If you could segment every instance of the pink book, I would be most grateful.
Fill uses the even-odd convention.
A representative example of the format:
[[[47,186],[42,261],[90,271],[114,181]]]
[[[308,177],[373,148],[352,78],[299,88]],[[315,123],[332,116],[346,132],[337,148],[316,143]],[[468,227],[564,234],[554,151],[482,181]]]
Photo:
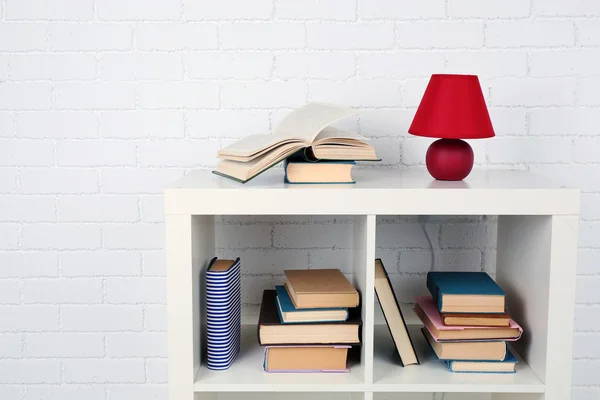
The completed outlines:
[[[435,341],[487,341],[491,340],[516,341],[521,337],[523,330],[515,321],[511,319],[508,327],[457,326],[448,326],[443,324],[441,316],[434,300],[429,296],[418,296],[415,308],[415,312],[427,329]]]
[[[269,346],[265,347],[264,360],[264,370],[267,372],[286,372],[299,373],[322,372],[349,372],[347,365],[347,360],[348,350],[352,346],[342,345],[310,345],[290,346],[286,345],[284,346]]]

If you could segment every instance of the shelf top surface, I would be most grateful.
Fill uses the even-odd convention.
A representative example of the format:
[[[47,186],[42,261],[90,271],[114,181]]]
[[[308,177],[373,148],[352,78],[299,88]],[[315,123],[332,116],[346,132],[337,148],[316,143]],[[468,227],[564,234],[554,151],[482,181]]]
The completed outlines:
[[[509,214],[524,215],[579,214],[579,190],[566,188],[548,179],[524,171],[506,170],[476,170],[464,181],[438,181],[431,178],[425,169],[393,170],[375,169],[354,171],[355,184],[308,184],[296,185],[283,183],[283,170],[277,169],[267,172],[244,184],[213,174],[208,170],[192,170],[181,179],[167,187],[165,209],[167,214],[385,214],[429,214],[496,215]]]
[[[463,181],[440,181],[433,179],[423,167],[416,169],[399,170],[381,169],[359,170],[352,172],[357,184],[332,184],[328,185],[320,184],[287,184],[283,182],[284,176],[283,169],[277,169],[266,172],[244,184],[214,174],[208,170],[193,170],[189,172],[182,178],[168,187],[168,189],[234,190],[293,190],[305,192],[324,189],[335,191],[354,191],[364,189],[405,190],[421,190],[425,189],[434,190],[525,190],[542,189],[565,190],[564,186],[549,179],[525,171],[513,170],[475,170]]]

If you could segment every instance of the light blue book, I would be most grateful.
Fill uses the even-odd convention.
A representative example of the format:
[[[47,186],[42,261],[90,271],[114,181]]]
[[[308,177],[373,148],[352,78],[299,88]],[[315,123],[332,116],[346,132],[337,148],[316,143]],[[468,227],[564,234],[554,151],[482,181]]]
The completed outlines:
[[[276,286],[277,300],[276,300],[279,317],[283,324],[294,323],[336,322],[342,322],[347,320],[348,316],[348,308],[326,308],[304,309],[296,309],[285,287],[286,286]]]
[[[457,313],[505,313],[505,293],[493,279],[486,272],[446,272],[436,271],[427,273],[427,287],[436,303],[440,312]]]
[[[460,373],[497,373],[508,374],[516,372],[516,365],[518,361],[516,357],[508,350],[506,358],[502,361],[476,361],[454,360],[446,360],[444,361],[451,372]]]

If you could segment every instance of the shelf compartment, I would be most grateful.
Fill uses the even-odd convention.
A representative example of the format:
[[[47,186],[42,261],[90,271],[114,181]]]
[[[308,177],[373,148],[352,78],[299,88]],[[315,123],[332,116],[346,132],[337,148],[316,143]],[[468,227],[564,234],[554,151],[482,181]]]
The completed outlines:
[[[357,363],[350,365],[350,373],[266,373],[263,368],[264,348],[257,343],[257,325],[244,325],[242,329],[241,350],[236,360],[228,370],[220,371],[209,370],[203,361],[194,383],[194,392],[201,392],[336,392],[360,392],[366,389],[363,378],[364,374],[364,367]]]
[[[382,392],[448,392],[511,393],[545,393],[545,385],[525,362],[518,355],[517,374],[484,374],[450,373],[445,364],[437,359],[420,330],[420,325],[409,325],[409,332],[415,346],[421,365],[401,368],[387,325],[376,325],[374,332],[374,378],[373,391]]]

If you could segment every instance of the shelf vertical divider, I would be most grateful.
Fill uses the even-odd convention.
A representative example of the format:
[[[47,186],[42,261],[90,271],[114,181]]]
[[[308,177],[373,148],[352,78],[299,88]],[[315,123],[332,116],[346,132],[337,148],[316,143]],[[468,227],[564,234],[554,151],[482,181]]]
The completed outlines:
[[[353,270],[354,284],[361,293],[362,321],[362,331],[361,362],[364,373],[364,380],[366,384],[373,384],[373,360],[374,338],[374,273],[376,222],[376,215],[357,215],[354,221],[353,244]]]
[[[215,254],[215,241],[214,216],[170,215],[165,215],[166,246],[167,292],[168,354],[168,399],[187,400],[198,400],[194,393],[194,381],[199,371],[201,362],[202,342],[205,322],[203,285],[207,264]]]

